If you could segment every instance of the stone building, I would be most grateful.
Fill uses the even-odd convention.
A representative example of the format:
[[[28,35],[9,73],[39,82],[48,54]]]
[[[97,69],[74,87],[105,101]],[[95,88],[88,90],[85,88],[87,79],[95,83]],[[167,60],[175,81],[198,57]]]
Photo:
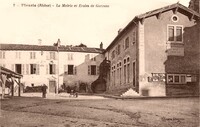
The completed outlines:
[[[111,93],[119,94],[119,95],[131,88],[136,91],[139,95],[152,96],[156,96],[197,94],[199,85],[198,84],[199,79],[198,77],[200,68],[199,63],[200,55],[199,26],[198,26],[200,15],[199,13],[180,4],[178,3],[164,7],[135,16],[124,29],[120,29],[116,37],[106,49],[105,56],[111,63],[110,77],[107,81],[107,91]]]
[[[90,84],[98,78],[98,70],[100,63],[104,58],[102,54],[103,49],[97,48],[80,47],[66,46],[56,46],[34,45],[10,44],[0,44],[0,56],[1,66],[12,70],[13,71],[23,75],[21,82],[26,86],[38,86],[44,84],[48,85],[48,92],[55,93],[62,85],[69,86],[77,85],[79,87],[80,84]],[[86,91],[85,85],[83,90]]]

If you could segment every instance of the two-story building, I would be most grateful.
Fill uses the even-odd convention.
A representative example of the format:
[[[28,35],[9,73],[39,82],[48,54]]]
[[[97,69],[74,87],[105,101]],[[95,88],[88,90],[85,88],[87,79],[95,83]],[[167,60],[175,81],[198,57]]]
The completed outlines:
[[[66,46],[56,46],[34,45],[10,44],[0,44],[0,50],[1,48],[0,54],[1,66],[5,67],[23,75],[21,82],[26,86],[36,86],[44,84],[48,85],[48,91],[53,93],[64,84],[66,86],[77,85],[79,88],[79,84],[89,85],[98,78],[98,69],[100,62],[104,59],[102,53],[103,49],[97,48],[80,47]]]
[[[132,87],[139,95],[159,96],[197,94],[199,89],[199,84],[198,86],[200,66],[199,64],[200,56],[200,35],[199,37],[200,29],[198,23],[199,23],[200,15],[199,13],[180,4],[176,3],[171,5],[154,10],[134,17],[124,29],[120,29],[116,37],[106,49],[105,54],[106,59],[111,61],[111,66],[110,77],[107,81],[107,91],[114,93],[125,91]]]

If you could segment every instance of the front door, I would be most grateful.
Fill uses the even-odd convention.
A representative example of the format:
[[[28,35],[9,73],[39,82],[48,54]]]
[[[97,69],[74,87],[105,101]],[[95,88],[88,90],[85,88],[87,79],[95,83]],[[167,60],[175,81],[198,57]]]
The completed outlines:
[[[55,93],[56,91],[56,81],[49,81],[49,92],[51,93]]]

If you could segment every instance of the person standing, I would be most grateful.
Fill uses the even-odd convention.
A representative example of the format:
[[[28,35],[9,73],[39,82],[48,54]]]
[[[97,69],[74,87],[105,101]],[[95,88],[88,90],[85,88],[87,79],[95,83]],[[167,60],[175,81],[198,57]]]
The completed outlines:
[[[43,85],[42,88],[42,97],[45,98],[46,98],[46,94],[47,92],[46,91],[47,87],[44,83]]]

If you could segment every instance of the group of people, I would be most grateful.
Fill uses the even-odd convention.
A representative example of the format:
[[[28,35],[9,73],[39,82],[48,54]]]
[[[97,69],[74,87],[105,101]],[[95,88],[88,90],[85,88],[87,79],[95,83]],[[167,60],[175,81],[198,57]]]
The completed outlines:
[[[73,97],[78,97],[78,91],[76,85],[72,90],[71,88],[70,95],[68,96]],[[42,97],[45,98],[46,98],[47,88],[48,88],[44,83],[41,88],[42,92]]]

